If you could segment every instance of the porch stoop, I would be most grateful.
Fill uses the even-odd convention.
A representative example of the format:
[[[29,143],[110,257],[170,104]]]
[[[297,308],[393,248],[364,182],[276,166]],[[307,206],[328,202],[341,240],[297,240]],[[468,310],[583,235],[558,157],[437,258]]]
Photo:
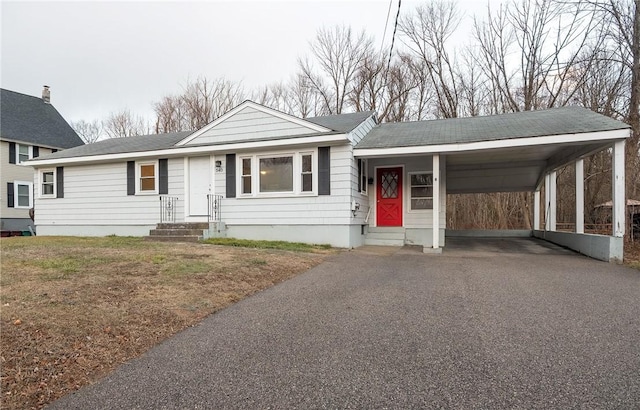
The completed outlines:
[[[144,237],[145,240],[155,241],[176,242],[196,242],[203,239],[206,235],[209,228],[209,223],[203,222],[205,223],[158,223],[156,229],[151,230],[148,236]]]
[[[365,239],[365,245],[390,246],[404,246],[405,242],[405,229],[402,227],[369,227]]]

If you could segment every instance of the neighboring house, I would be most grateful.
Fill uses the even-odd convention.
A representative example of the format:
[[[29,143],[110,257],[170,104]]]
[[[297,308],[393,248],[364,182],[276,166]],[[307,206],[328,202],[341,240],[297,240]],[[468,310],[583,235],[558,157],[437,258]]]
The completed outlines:
[[[167,219],[178,222],[217,222],[212,234],[251,239],[272,239],[329,244],[340,247],[356,247],[365,244],[422,245],[426,251],[439,251],[445,243],[446,193],[525,191],[536,192],[538,208],[542,182],[555,183],[554,170],[594,152],[613,147],[617,159],[629,133],[628,125],[581,108],[566,108],[483,117],[399,123],[376,124],[374,111],[302,119],[246,101],[198,131],[108,140],[56,153],[29,162],[36,168],[36,222],[40,235],[147,235],[159,222]],[[624,167],[616,162],[614,174],[624,182]],[[555,201],[546,203],[550,218],[555,214]],[[614,195],[620,195],[620,185],[616,181]],[[553,231],[550,219],[544,228]]]
[[[34,207],[33,180],[33,169],[25,165],[24,162],[56,151],[83,145],[83,142],[50,102],[50,90],[45,85],[42,98],[35,97],[3,89],[0,90],[0,144],[1,172],[0,195],[2,204],[0,221],[2,231],[27,231],[33,224],[28,211]]]

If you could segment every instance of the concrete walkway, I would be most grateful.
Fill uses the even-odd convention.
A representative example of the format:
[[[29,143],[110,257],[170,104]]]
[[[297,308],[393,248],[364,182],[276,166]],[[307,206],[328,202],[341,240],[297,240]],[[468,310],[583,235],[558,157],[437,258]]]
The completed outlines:
[[[365,248],[336,255],[310,271],[223,310],[123,366],[102,381],[54,403],[51,408],[58,409],[335,408],[637,408],[640,401],[640,271],[593,260],[530,239],[485,249],[473,249],[473,243],[453,245],[441,255],[426,255],[412,248]]]

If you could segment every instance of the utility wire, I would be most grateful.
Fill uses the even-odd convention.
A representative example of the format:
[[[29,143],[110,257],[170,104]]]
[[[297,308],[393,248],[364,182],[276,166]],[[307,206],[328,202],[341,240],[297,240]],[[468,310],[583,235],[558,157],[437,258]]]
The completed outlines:
[[[394,43],[397,29],[398,23],[401,7],[401,0],[398,0],[398,9],[396,17],[395,22],[392,38],[387,67],[386,74],[385,78],[386,77],[388,76],[388,72],[390,68],[390,64],[392,56]]]
[[[381,51],[383,50],[385,37],[386,37],[386,32],[387,30],[390,13],[392,6],[393,0],[390,0],[387,16],[385,21],[385,25],[383,33],[382,41],[381,46]]]

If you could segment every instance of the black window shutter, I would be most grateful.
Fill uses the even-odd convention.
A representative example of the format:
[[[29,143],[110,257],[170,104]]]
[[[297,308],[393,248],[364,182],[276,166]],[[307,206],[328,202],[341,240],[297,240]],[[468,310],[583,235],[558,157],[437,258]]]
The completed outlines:
[[[236,196],[236,154],[226,154],[226,198],[235,198]]]
[[[362,192],[362,159],[358,159],[357,161],[357,165],[358,185],[358,192]]]
[[[8,181],[7,186],[7,201],[8,199],[7,205],[10,209],[14,207],[14,184]]]
[[[57,167],[56,170],[56,197],[59,198],[64,198],[64,168],[62,167]]]
[[[127,195],[135,195],[135,161],[128,161],[127,164]]]
[[[168,159],[159,159],[159,194],[168,194]]]
[[[32,157],[35,158],[39,157],[39,146],[33,146],[32,149]]]
[[[15,164],[16,162],[16,144],[13,142],[9,142],[9,163],[11,164]]]
[[[330,195],[330,147],[318,147],[318,195]]]

